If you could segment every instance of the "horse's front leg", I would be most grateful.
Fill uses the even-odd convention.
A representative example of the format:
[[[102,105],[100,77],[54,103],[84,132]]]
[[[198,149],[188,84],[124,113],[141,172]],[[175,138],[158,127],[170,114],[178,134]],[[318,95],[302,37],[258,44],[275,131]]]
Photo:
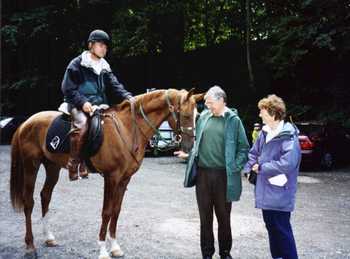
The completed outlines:
[[[104,197],[102,213],[102,222],[99,235],[99,241],[98,243],[100,247],[100,252],[99,259],[110,259],[109,254],[106,247],[106,241],[107,227],[112,215],[114,214],[113,209],[114,201],[118,192],[117,187],[120,180],[119,176],[118,178],[118,173],[113,173],[111,174],[105,174],[104,177]]]
[[[110,242],[110,247],[111,253],[113,257],[119,257],[124,255],[124,254],[119,245],[116,238],[117,223],[120,212],[123,199],[126,189],[127,186],[131,178],[132,177],[128,177],[128,178],[122,180],[119,184],[117,190],[117,196],[114,202],[113,203],[114,205],[113,212],[109,226]]]

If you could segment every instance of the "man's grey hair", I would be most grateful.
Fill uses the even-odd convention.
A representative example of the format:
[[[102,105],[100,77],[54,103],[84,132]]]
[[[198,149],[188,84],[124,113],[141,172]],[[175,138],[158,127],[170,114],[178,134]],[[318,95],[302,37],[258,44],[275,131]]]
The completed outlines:
[[[211,97],[216,101],[220,100],[220,98],[224,98],[223,99],[226,104],[227,96],[224,90],[219,86],[215,85],[216,86],[211,87],[207,92],[204,97],[205,101],[209,95]]]

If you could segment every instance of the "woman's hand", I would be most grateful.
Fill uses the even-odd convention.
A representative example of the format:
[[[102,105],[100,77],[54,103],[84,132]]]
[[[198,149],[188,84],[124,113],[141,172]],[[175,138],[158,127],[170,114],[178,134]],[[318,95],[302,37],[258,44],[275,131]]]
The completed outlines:
[[[259,173],[259,164],[254,164],[252,168],[253,171],[257,173]]]
[[[180,158],[184,159],[188,158],[189,154],[184,152],[185,151],[180,150],[179,151],[175,151],[174,154],[175,155]]]

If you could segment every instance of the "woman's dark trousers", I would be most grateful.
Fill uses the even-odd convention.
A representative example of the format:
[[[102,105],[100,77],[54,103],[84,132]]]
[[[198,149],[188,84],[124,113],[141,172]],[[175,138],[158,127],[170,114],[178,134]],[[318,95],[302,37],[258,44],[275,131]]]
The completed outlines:
[[[298,258],[294,237],[292,229],[290,222],[290,217],[291,213],[287,212],[272,210],[262,210],[264,221],[268,232],[271,254],[273,258],[294,259]]]

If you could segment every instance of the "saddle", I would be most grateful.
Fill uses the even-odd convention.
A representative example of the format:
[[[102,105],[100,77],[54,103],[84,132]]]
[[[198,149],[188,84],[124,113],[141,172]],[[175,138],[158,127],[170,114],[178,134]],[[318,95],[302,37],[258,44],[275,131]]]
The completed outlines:
[[[55,118],[49,127],[46,137],[46,147],[49,152],[54,153],[70,153],[70,140],[69,136],[71,129],[71,116],[67,114],[63,113],[56,118]],[[103,129],[101,124],[102,120],[102,115],[100,110],[96,110],[93,115],[88,121],[88,128],[87,133],[86,140],[82,149],[82,157],[86,160],[97,153],[103,141]]]

